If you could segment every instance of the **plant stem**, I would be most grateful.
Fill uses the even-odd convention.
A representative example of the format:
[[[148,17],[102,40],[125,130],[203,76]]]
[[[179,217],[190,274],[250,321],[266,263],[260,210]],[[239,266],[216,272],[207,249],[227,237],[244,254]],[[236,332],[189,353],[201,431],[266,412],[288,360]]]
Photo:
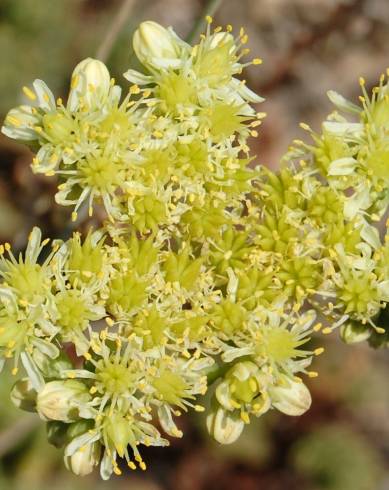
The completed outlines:
[[[121,6],[108,29],[105,36],[97,50],[96,54],[96,58],[104,62],[106,62],[110,55],[113,47],[118,37],[129,17],[134,5],[136,0],[124,0]]]
[[[0,458],[11,451],[20,444],[23,439],[29,435],[32,431],[38,427],[40,420],[38,416],[30,414],[26,414],[5,430],[0,436]]]
[[[220,6],[223,0],[208,0],[208,1],[196,22],[192,30],[187,38],[187,43],[191,43],[197,39],[204,28],[205,22],[205,16],[213,16]]]

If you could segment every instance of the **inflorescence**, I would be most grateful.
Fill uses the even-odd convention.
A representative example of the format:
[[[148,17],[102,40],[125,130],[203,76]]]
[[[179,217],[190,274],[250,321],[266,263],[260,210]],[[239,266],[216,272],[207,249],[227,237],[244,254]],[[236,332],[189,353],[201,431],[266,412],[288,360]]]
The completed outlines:
[[[318,134],[303,124],[313,142],[294,141],[277,173],[252,164],[247,139],[255,136],[265,114],[252,108],[263,100],[239,78],[246,65],[260,65],[260,58],[246,63],[248,37],[242,28],[235,38],[231,27],[211,29],[212,19],[208,18],[208,27],[197,45],[190,46],[169,29],[152,22],[143,22],[134,34],[133,47],[145,73],[129,70],[123,75],[131,84],[124,95],[102,62],[88,58],[74,68],[68,100],[56,99],[41,79],[23,91],[31,103],[11,110],[4,121],[3,133],[28,145],[33,151],[32,171],[58,177],[57,203],[72,207],[72,219],[76,222],[80,208],[86,207],[91,217],[96,207],[104,208],[106,219],[99,230],[90,230],[84,239],[77,232],[68,240],[42,240],[40,229],[33,228],[25,254],[15,257],[8,243],[0,246],[0,365],[8,361],[15,376],[22,367],[23,377],[15,385],[10,396],[17,407],[37,413],[46,422],[49,442],[64,449],[66,467],[83,476],[99,465],[102,478],[121,473],[118,458],[125,458],[130,469],[146,469],[140,446],[167,446],[169,437],[183,437],[176,419],[189,409],[206,413],[208,431],[219,443],[234,443],[250,420],[273,408],[295,417],[310,408],[311,396],[300,375],[317,376],[309,367],[313,358],[325,349],[307,344],[314,332],[330,333],[339,326],[342,338],[349,343],[367,340],[375,346],[388,344],[388,332],[382,324],[389,295],[389,235],[379,227],[389,204],[389,89],[384,75],[370,97],[361,78],[360,106],[331,91],[328,95],[336,107]],[[209,390],[210,402],[201,400]]]

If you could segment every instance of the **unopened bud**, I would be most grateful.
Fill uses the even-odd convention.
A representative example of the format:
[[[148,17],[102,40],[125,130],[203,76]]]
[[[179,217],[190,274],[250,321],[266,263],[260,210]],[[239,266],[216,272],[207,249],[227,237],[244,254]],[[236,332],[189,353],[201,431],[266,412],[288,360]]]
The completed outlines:
[[[79,63],[75,68],[72,75],[68,104],[70,110],[75,110],[84,105],[88,108],[93,109],[98,108],[107,97],[111,87],[111,80],[109,72],[107,68],[103,62],[91,58],[87,58]]]
[[[46,384],[38,394],[37,401],[37,410],[41,417],[47,420],[55,420],[67,422],[71,422],[76,420],[83,415],[83,406],[91,399],[87,387],[81,382],[74,380],[67,380],[63,381],[53,381]]]
[[[294,380],[287,376],[283,375],[281,379],[282,384],[277,386],[269,387],[269,393],[274,407],[283,413],[292,416],[298,416],[303,414],[310,408],[312,400],[310,392],[303,382],[294,381]]]
[[[371,336],[372,330],[371,328],[358,322],[350,321],[342,325],[340,332],[342,340],[346,343],[350,344],[362,342],[366,340]]]
[[[147,67],[157,68],[165,68],[178,66],[180,54],[180,46],[178,40],[170,30],[166,29],[157,23],[152,21],[144,21],[135,32],[133,38],[133,46],[136,54],[141,63]]]
[[[76,451],[70,456],[65,456],[64,460],[66,468],[71,471],[76,475],[81,476],[85,476],[91,473],[100,461],[101,448],[101,444],[97,441],[82,447]]]
[[[208,431],[215,439],[217,441],[222,444],[231,444],[239,438],[245,425],[239,414],[232,412],[230,413],[219,406],[209,414],[206,421]]]

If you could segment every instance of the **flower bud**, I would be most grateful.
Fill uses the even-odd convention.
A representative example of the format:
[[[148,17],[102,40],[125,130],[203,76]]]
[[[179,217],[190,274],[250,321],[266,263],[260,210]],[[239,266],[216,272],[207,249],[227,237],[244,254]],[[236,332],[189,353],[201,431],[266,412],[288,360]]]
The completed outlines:
[[[13,387],[11,392],[10,397],[13,403],[16,407],[26,411],[32,412],[36,412],[36,405],[37,393],[34,389],[29,378],[23,378],[15,383]]]
[[[74,110],[78,109],[80,105],[86,105],[87,109],[97,109],[105,100],[108,97],[111,85],[111,80],[109,72],[107,68],[103,62],[91,58],[87,58],[79,63],[75,68],[72,75],[71,88],[69,95],[68,106],[69,110]]]
[[[260,387],[257,379],[259,371],[258,367],[250,361],[236,363],[227,373],[223,381],[217,386],[215,393],[216,398],[223,407],[229,410],[233,410],[236,404],[250,404],[260,391]]]
[[[282,375],[278,386],[269,387],[269,393],[274,407],[286,415],[295,416],[301,415],[309,409],[312,401],[310,393],[308,389],[302,381],[296,381],[286,375]]]
[[[94,442],[80,448],[76,451],[70,456],[65,456],[64,460],[66,468],[71,471],[78,476],[85,476],[91,473],[98,464],[99,464],[101,452],[101,444],[97,441]]]
[[[64,381],[53,381],[46,384],[38,394],[37,401],[37,411],[43,419],[70,422],[77,420],[81,416],[88,416],[84,409],[83,404],[86,404],[91,398],[85,385],[79,381],[73,380],[68,380]]]
[[[358,322],[350,321],[342,325],[340,332],[342,340],[346,343],[350,344],[362,342],[368,339],[371,335],[372,329]]]
[[[220,444],[232,444],[239,438],[243,430],[245,424],[244,423],[238,414],[228,412],[221,407],[219,407],[212,410],[210,414],[207,416],[206,423],[209,434],[213,436]]]
[[[152,21],[144,21],[135,32],[133,38],[133,46],[136,54],[141,63],[147,67],[158,68],[176,67],[179,65],[180,47],[178,41],[171,32],[160,25]]]

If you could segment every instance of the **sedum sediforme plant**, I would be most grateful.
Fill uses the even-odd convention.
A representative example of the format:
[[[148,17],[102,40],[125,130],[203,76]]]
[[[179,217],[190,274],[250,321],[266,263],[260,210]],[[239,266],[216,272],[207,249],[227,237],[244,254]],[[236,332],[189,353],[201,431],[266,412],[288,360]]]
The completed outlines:
[[[375,346],[388,344],[385,315],[389,294],[388,241],[378,226],[388,206],[389,152],[389,98],[385,76],[369,98],[363,81],[360,107],[333,92],[328,93],[336,107],[318,135],[308,128],[312,142],[295,141],[277,172],[252,164],[247,138],[256,136],[264,114],[252,107],[264,100],[250,90],[240,76],[246,65],[260,65],[260,58],[246,63],[248,37],[242,28],[235,37],[231,27],[211,29],[212,19],[207,17],[208,27],[197,45],[190,46],[169,29],[150,21],[142,23],[134,34],[133,48],[145,72],[128,70],[124,75],[130,84],[122,91],[101,61],[88,58],[75,67],[67,101],[57,100],[41,79],[22,89],[30,102],[9,111],[1,131],[33,149],[32,171],[58,179],[57,203],[71,207],[74,222],[81,207],[86,207],[91,217],[97,207],[104,209],[106,218],[98,230],[90,230],[84,238],[77,232],[67,240],[42,240],[40,229],[32,229],[26,252],[15,258],[8,243],[1,246],[0,327],[0,361],[10,363],[14,376],[21,374],[10,395],[17,408],[37,412],[46,423],[49,442],[64,449],[65,466],[78,475],[89,474],[98,465],[103,479],[121,473],[119,458],[125,459],[130,469],[146,469],[140,446],[167,446],[169,437],[183,437],[176,419],[186,410],[206,411],[208,432],[222,444],[234,443],[251,419],[274,408],[292,417],[306,412],[312,400],[303,378],[318,376],[309,365],[325,349],[307,344],[314,332],[330,333],[338,327],[345,342],[368,341]],[[202,400],[208,390],[211,397],[206,409]]]

